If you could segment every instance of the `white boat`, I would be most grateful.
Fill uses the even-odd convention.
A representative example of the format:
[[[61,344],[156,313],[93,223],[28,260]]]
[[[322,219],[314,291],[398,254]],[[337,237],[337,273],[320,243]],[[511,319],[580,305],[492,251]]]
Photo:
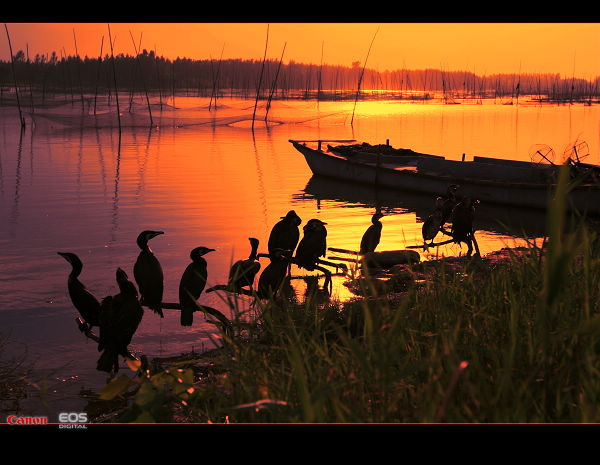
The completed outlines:
[[[325,152],[322,147],[324,140],[310,141],[289,140],[304,157],[314,175],[328,177],[350,182],[433,195],[444,195],[449,185],[458,183],[461,195],[476,198],[481,202],[539,209],[546,209],[555,189],[558,170],[558,165],[546,164],[475,156],[473,161],[446,160],[444,157],[405,151],[406,157],[402,156],[400,151],[394,156],[381,151],[345,154],[331,146]],[[569,192],[567,202],[568,209],[594,215],[600,214],[600,184],[597,180],[600,167],[582,163],[572,165],[582,177]],[[314,142],[318,144],[316,148],[306,144]]]

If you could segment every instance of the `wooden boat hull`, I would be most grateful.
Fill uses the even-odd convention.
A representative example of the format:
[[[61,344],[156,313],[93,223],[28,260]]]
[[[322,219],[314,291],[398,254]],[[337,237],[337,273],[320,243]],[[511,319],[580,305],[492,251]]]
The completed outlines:
[[[470,196],[478,199],[482,202],[538,209],[546,209],[552,196],[554,186],[550,183],[542,182],[532,183],[521,181],[508,181],[500,179],[479,179],[467,178],[455,173],[451,173],[430,171],[426,172],[418,170],[416,166],[399,166],[383,163],[367,163],[324,152],[310,147],[298,141],[290,140],[292,144],[304,157],[313,174],[346,181],[400,190],[417,192],[436,196],[445,194],[449,184],[459,184],[461,195]],[[568,208],[594,215],[600,214],[600,186],[596,184],[585,184],[571,191],[567,200]],[[433,159],[428,158],[427,164]]]

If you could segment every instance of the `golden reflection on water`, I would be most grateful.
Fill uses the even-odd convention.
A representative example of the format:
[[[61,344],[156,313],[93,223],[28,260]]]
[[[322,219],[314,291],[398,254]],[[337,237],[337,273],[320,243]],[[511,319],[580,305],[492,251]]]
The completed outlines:
[[[60,128],[56,120],[36,114],[36,123],[20,140],[9,118],[2,118],[1,139],[0,212],[7,220],[0,228],[0,251],[6,259],[0,277],[11,292],[0,295],[0,307],[26,315],[40,310],[63,318],[65,327],[72,324],[73,310],[65,291],[67,270],[55,251],[68,249],[81,254],[84,262],[83,280],[100,298],[115,292],[114,271],[118,265],[130,273],[138,251],[134,239],[142,229],[162,229],[166,234],[150,242],[165,271],[165,302],[177,302],[178,281],[189,260],[189,251],[200,244],[217,250],[206,256],[209,266],[209,285],[225,283],[232,261],[249,256],[249,236],[260,239],[259,251],[264,253],[271,227],[289,210],[294,208],[305,223],[313,217],[327,222],[328,246],[356,250],[377,206],[384,211],[382,238],[378,250],[394,250],[421,243],[421,224],[434,206],[434,199],[402,192],[387,192],[312,177],[303,157],[289,144],[288,139],[352,139],[377,144],[389,140],[392,145],[457,159],[479,155],[528,160],[531,146],[542,143],[553,147],[557,154],[576,139],[585,140],[596,163],[598,154],[598,107],[476,104],[446,105],[423,103],[357,101],[354,123],[350,124],[355,102],[275,101],[265,124],[263,106],[251,131],[252,102],[229,99],[219,100],[217,110],[208,110],[208,99],[176,97],[177,110],[155,111],[158,128],[124,128],[120,141],[114,128]],[[481,205],[476,215],[477,238],[482,254],[524,242],[516,236],[540,237],[545,221],[541,214]],[[180,328],[177,312],[170,311],[162,321],[146,315],[133,343],[150,353],[175,353],[210,342],[207,334],[215,331],[199,317],[192,328]],[[423,258],[464,254],[467,248],[452,244],[421,254]],[[344,279],[336,276],[333,295],[343,301],[353,296],[343,284]],[[213,293],[201,297],[199,302],[224,309],[223,297]],[[307,285],[303,279],[292,280],[300,299]],[[70,344],[79,348],[82,335],[75,333]],[[512,220],[512,229],[497,224],[507,216]],[[293,275],[314,274],[293,268]],[[23,278],[34,285],[23,287]],[[145,115],[143,104],[136,110]],[[268,260],[260,259],[263,270]],[[247,307],[248,299],[239,299]]]

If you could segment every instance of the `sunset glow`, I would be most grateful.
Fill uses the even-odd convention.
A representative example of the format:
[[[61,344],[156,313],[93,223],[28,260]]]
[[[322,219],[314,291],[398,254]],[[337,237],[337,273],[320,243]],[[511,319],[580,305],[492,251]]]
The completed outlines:
[[[135,55],[131,35],[142,49],[155,50],[158,55],[171,59],[184,57],[196,60],[237,58],[262,61],[268,32],[267,58],[279,60],[285,47],[283,61],[350,66],[355,62],[363,64],[368,54],[367,66],[377,70],[437,68],[447,70],[465,70],[479,74],[510,73],[558,73],[564,77],[593,78],[600,74],[600,24],[594,23],[336,23],[197,23],[191,24],[149,23],[116,23],[110,25],[116,53]],[[8,23],[13,51],[27,50],[32,59],[37,54],[75,55],[75,39],[79,56],[98,57],[103,35],[105,39],[103,55],[107,53],[108,28],[106,23]],[[8,43],[3,33],[0,60],[9,59]]]

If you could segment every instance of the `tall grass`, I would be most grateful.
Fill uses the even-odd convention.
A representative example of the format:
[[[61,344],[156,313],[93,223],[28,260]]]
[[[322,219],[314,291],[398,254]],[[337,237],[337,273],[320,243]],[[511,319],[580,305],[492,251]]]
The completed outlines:
[[[548,238],[544,244],[513,251],[507,263],[479,261],[465,262],[457,272],[441,263],[423,284],[405,277],[424,271],[424,264],[415,265],[402,276],[397,275],[382,286],[362,285],[363,298],[344,303],[322,299],[317,291],[308,295],[304,302],[272,299],[256,306],[254,318],[235,318],[236,336],[224,335],[225,347],[210,358],[199,358],[204,363],[183,397],[171,391],[170,417],[153,417],[154,421],[226,422],[488,422],[597,422],[600,418],[600,313],[600,243],[597,233],[581,222],[569,223],[564,210],[565,195],[570,186],[564,172],[548,215]],[[144,385],[163,372],[146,373],[138,383]],[[122,391],[108,386],[104,395],[109,398]],[[129,420],[144,412],[136,403],[138,411]],[[401,289],[400,293],[386,292]]]

